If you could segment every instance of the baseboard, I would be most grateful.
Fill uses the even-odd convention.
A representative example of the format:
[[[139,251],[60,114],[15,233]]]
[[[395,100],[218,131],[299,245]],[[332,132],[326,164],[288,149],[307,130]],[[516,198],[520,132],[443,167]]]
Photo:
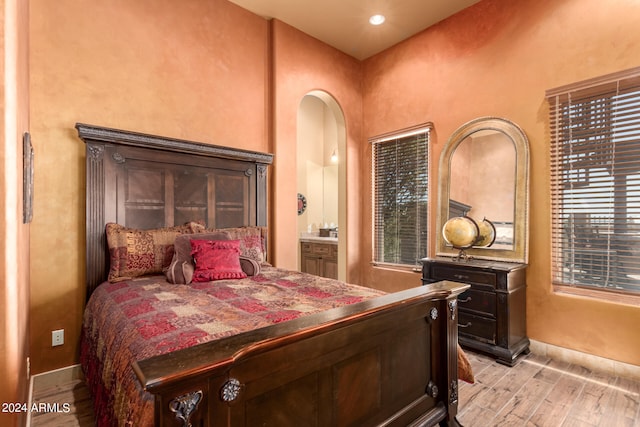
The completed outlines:
[[[530,347],[531,352],[557,360],[583,366],[594,371],[602,372],[616,376],[640,380],[640,366],[617,361],[577,351],[533,340],[531,340]]]
[[[28,405],[29,409],[33,402],[34,390],[38,390],[54,386],[63,383],[84,378],[81,366],[77,364],[38,374],[32,375],[31,374],[29,382]],[[26,427],[31,427],[31,412],[27,411]]]

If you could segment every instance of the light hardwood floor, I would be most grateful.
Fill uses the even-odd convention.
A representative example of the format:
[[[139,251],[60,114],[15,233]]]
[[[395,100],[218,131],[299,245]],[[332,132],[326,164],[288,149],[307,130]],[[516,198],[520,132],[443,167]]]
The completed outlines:
[[[512,368],[499,364],[488,357],[468,352],[476,380],[474,384],[460,382],[458,419],[464,427],[514,426],[585,427],[591,426],[640,427],[640,381],[603,374],[577,365],[557,361],[531,353],[519,359],[517,365]]]
[[[620,427],[640,427],[640,381],[602,374],[577,365],[552,360],[532,353],[521,358],[513,369],[499,364],[490,358],[467,351],[476,379],[475,384],[460,382],[458,419],[464,427],[514,426],[583,427],[593,426]],[[34,385],[33,402],[70,403],[70,413],[54,413],[32,414],[31,426],[75,426],[86,427],[95,425],[87,388],[81,378],[66,378],[53,384],[44,382],[39,386]]]
[[[32,403],[41,404],[41,403],[54,405],[58,403],[57,411],[32,412],[30,425],[34,427],[55,426],[76,427],[90,427],[95,425],[95,420],[88,388],[78,367],[71,372],[65,372],[60,375],[55,374],[48,378],[42,378],[34,379],[33,392]],[[69,405],[67,410],[65,404]]]

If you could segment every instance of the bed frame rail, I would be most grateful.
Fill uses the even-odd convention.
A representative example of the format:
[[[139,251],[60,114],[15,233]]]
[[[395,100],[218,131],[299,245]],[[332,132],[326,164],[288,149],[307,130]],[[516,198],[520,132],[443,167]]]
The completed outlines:
[[[469,287],[453,282],[441,282],[430,288],[420,287],[271,326],[180,351],[135,362],[134,369],[145,390],[155,395],[156,426],[358,426],[457,425],[455,419],[458,401],[457,374],[457,296]]]

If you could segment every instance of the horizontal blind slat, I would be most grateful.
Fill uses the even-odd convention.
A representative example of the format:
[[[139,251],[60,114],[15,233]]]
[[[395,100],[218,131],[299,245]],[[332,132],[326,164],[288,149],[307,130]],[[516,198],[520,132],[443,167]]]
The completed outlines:
[[[428,128],[418,132],[403,132],[399,137],[389,136],[371,139],[373,146],[374,226],[374,263],[403,264],[417,265],[419,259],[426,256],[427,229],[426,210],[428,182]]]
[[[617,78],[604,77],[567,87],[566,91],[558,90],[548,91],[550,132],[552,140],[550,152],[552,209],[552,271],[554,284],[640,292],[640,68],[616,74]]]

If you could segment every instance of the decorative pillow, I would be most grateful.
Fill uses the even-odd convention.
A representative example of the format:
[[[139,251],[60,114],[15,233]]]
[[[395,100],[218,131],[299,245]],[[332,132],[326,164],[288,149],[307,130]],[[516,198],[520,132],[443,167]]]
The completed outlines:
[[[196,223],[192,223],[191,229],[193,233],[218,232],[224,232],[228,233],[230,239],[239,240],[240,244],[241,255],[253,259],[259,263],[266,262],[266,247],[265,243],[266,239],[267,231],[266,227],[252,226],[248,226],[232,228],[210,229],[206,229],[204,225]]]
[[[240,264],[240,242],[237,240],[191,240],[192,251],[192,255],[194,259],[195,269],[193,276],[193,282],[203,282],[224,279],[244,278],[248,276],[242,270]]]
[[[185,234],[176,237],[174,244],[175,253],[172,260],[165,272],[165,276],[170,283],[177,284],[187,284],[191,283],[193,274],[195,269],[191,253],[192,249],[190,241],[193,239],[204,240],[230,240],[229,235],[224,232],[217,232],[213,233]]]
[[[192,258],[191,261],[185,261],[178,263],[172,263],[165,274],[169,282],[175,284],[188,284],[192,283],[195,270],[196,269]],[[261,269],[261,265],[253,259],[240,256],[239,258],[242,271],[248,276],[254,276],[260,274]]]
[[[172,261],[172,262],[166,270],[165,268],[165,276],[168,282],[174,284],[187,284],[191,282],[194,270],[194,266],[192,261],[181,261],[183,262]]]
[[[258,262],[251,258],[245,257],[241,255],[240,260],[241,267],[243,271],[248,276],[254,276],[260,274],[261,266]]]
[[[110,269],[108,277],[109,282],[117,282],[144,275],[161,273],[171,262],[174,252],[174,241],[177,236],[192,231],[188,225],[147,230],[128,228],[115,223],[107,223],[106,228],[106,234],[110,257]]]

